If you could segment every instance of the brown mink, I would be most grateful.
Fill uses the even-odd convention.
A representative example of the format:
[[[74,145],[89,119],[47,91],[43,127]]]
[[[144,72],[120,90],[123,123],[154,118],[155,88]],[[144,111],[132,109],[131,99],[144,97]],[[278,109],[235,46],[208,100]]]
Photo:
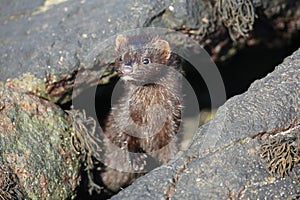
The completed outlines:
[[[171,51],[169,43],[165,40],[155,37],[147,35],[138,35],[130,36],[118,35],[116,39],[116,49],[117,57],[115,61],[115,69],[120,75],[124,88],[124,93],[116,104],[112,106],[112,109],[103,126],[105,140],[106,151],[104,160],[106,165],[111,169],[105,169],[101,175],[102,180],[105,185],[112,190],[115,191],[129,184],[137,177],[146,170],[147,163],[147,157],[151,157],[162,163],[165,163],[175,156],[178,151],[177,140],[181,117],[182,101],[180,93],[181,87],[181,75],[179,71],[179,63],[177,58]]]

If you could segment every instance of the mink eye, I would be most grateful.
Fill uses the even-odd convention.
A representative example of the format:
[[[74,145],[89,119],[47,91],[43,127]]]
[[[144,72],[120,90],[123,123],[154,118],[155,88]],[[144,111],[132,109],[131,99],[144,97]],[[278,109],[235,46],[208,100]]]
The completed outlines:
[[[143,64],[149,64],[150,63],[150,59],[146,58],[143,58],[142,61]]]

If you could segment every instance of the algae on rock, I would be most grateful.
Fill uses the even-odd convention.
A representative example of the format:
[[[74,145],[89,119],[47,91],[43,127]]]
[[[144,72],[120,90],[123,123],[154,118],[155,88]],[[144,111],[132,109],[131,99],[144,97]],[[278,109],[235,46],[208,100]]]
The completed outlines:
[[[5,178],[14,177],[9,180],[15,180],[13,190],[5,194],[17,193],[25,198],[34,199],[64,199],[72,197],[79,182],[79,172],[80,164],[74,151],[70,148],[71,144],[71,136],[69,126],[69,122],[66,120],[64,112],[56,105],[31,94],[9,89],[4,86],[0,91],[0,100],[2,107],[0,114],[0,167],[1,165],[0,178],[7,174],[11,175]],[[4,191],[0,191],[0,194]]]

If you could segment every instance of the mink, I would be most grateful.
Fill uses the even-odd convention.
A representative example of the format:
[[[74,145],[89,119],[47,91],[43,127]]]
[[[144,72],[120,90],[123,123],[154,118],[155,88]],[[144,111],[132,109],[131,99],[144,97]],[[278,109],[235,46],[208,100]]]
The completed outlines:
[[[150,156],[161,163],[165,163],[172,159],[178,151],[178,133],[180,129],[182,104],[181,95],[181,75],[179,71],[179,61],[175,54],[172,53],[168,42],[156,36],[144,35],[138,35],[130,36],[118,35],[116,39],[116,50],[115,69],[119,74],[124,87],[124,92],[117,103],[113,105],[110,113],[105,121],[103,128],[106,151],[104,160],[106,165],[112,169],[105,169],[101,175],[103,183],[112,190],[117,190],[129,184],[145,170],[147,165],[147,157]]]

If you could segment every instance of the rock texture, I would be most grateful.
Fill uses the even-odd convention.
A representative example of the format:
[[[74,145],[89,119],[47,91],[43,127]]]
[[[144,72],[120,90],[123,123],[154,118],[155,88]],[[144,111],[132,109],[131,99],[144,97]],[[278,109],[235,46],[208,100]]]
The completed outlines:
[[[95,46],[109,37],[126,30],[151,26],[168,28],[182,32],[200,42],[211,54],[215,60],[224,60],[246,44],[245,39],[248,45],[258,43],[262,39],[270,45],[279,45],[284,43],[300,30],[299,21],[299,2],[291,0],[261,1],[241,0],[241,4],[237,4],[232,1],[229,7],[223,7],[224,0],[219,0],[214,3],[210,1],[152,0],[129,0],[125,2],[121,0],[86,1],[78,0],[73,1],[63,0],[52,1],[48,0],[41,0],[37,1],[29,0],[20,2],[16,1],[5,0],[1,2],[0,15],[0,61],[1,71],[0,82],[10,78],[14,78],[28,72],[43,80],[46,74],[55,74],[58,80],[81,65],[88,67],[92,64],[84,62],[86,55],[99,47]],[[104,55],[103,63],[110,63],[111,55]],[[233,45],[228,33],[231,33],[231,38],[237,40],[239,45]],[[184,46],[188,45],[181,41],[176,41]],[[250,35],[244,39],[239,37]],[[258,22],[255,28],[253,22]]]
[[[80,169],[79,161],[75,152],[72,148],[71,139],[71,132],[70,125],[66,119],[64,112],[56,105],[24,91],[16,89],[14,83],[9,82],[0,88],[0,199],[50,199],[66,199],[74,195],[75,189],[79,183],[80,179],[79,173]]]

